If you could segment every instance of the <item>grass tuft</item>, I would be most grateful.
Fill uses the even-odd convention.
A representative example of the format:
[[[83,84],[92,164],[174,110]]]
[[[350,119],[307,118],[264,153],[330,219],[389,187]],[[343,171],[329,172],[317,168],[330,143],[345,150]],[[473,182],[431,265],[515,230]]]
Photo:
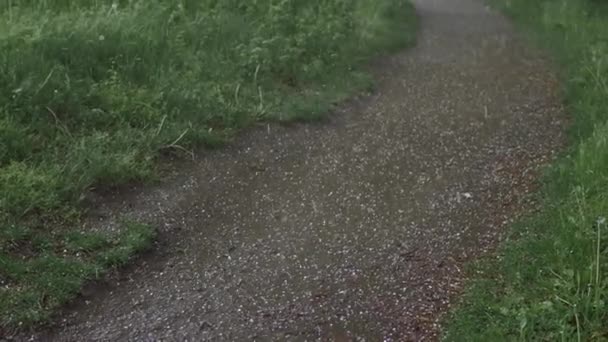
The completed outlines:
[[[0,325],[6,327],[26,327],[34,323],[46,320],[51,316],[54,310],[77,295],[85,282],[98,279],[106,273],[109,268],[122,266],[136,254],[148,248],[154,239],[155,232],[150,226],[129,222],[125,222],[120,235],[113,237],[97,234],[72,231],[58,234],[53,232],[43,234],[19,227],[11,227],[3,230],[3,244],[0,250]]]

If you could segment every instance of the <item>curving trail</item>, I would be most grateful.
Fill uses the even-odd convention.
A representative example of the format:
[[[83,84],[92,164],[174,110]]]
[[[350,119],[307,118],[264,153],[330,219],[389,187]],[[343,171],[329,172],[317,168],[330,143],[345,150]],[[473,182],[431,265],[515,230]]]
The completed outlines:
[[[218,151],[206,152],[162,187],[125,195],[114,202],[135,203],[129,212],[159,226],[163,247],[124,275],[85,295],[53,329],[31,336],[35,340],[79,341],[328,340],[435,340],[438,335],[437,319],[454,300],[462,286],[462,264],[491,250],[510,220],[535,205],[525,195],[535,189],[539,166],[547,163],[562,143],[563,118],[556,81],[542,56],[520,40],[506,19],[475,0],[415,0],[422,24],[417,47],[380,61],[373,67],[380,84],[374,95],[345,103],[326,124],[258,127],[247,132],[233,145]],[[117,212],[110,203],[99,212]]]

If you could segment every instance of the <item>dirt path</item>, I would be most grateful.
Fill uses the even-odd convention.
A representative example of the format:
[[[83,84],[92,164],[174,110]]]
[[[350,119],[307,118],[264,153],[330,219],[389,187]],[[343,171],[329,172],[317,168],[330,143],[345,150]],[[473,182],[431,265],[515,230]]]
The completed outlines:
[[[505,224],[529,204],[524,196],[534,186],[537,166],[547,162],[561,141],[562,120],[555,81],[539,54],[521,43],[506,20],[475,0],[416,0],[422,26],[417,48],[381,61],[376,69],[380,87],[375,95],[343,105],[327,124],[285,127],[266,126],[248,131],[235,145],[203,155],[171,184],[125,198],[134,206],[126,210],[159,226],[163,247],[116,282],[89,293],[51,330],[32,337],[39,340],[76,341],[328,340],[424,340],[437,338],[436,321],[461,286],[461,264],[493,247]],[[98,212],[114,211],[111,206]]]

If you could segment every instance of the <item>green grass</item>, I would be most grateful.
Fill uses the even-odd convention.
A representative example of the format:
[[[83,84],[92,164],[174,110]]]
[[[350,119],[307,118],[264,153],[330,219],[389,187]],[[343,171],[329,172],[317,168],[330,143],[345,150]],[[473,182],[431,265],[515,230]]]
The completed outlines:
[[[155,234],[150,226],[125,221],[122,233],[112,238],[99,234],[74,231],[50,232],[43,233],[24,227],[14,226],[1,230],[3,245],[0,254],[0,266],[2,271],[3,283],[0,289],[0,314],[2,326],[9,327],[26,326],[32,323],[47,320],[55,309],[78,294],[84,281],[98,279],[110,268],[122,266],[135,254],[148,248]]]
[[[54,309],[76,294],[83,281],[96,278],[104,269],[124,262],[153,239],[152,229],[130,224],[122,236],[100,236],[80,229],[88,191],[158,178],[157,159],[168,152],[186,155],[196,146],[216,146],[232,138],[242,127],[261,121],[320,120],[332,105],[356,91],[371,87],[370,77],[363,70],[364,63],[376,55],[411,45],[416,25],[414,11],[406,0],[248,0],[5,0],[0,2],[0,282],[0,326],[26,325],[45,320]]]
[[[572,118],[570,130],[570,147],[556,164],[547,171],[542,199],[543,207],[541,212],[518,223],[496,257],[473,267],[471,284],[460,305],[446,321],[445,341],[608,341],[608,111],[608,2],[596,0],[492,0],[554,55],[562,73],[568,112]]]

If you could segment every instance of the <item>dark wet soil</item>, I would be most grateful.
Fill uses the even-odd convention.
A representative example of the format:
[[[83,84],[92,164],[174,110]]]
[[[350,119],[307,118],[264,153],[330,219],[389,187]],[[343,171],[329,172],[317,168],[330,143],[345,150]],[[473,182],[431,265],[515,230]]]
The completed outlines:
[[[50,330],[32,335],[32,340],[78,341],[240,341],[257,340],[412,341],[437,339],[439,318],[462,288],[462,264],[493,249],[509,221],[534,206],[527,195],[535,189],[539,166],[546,164],[561,144],[563,122],[556,82],[541,55],[522,42],[505,19],[474,0],[416,0],[422,27],[416,48],[383,60],[375,67],[379,88],[373,95],[342,105],[327,123],[288,126],[264,125],[246,132],[233,146],[199,155],[195,163],[159,188],[128,194],[97,209],[106,230],[114,217],[125,212],[158,226],[162,247],[106,286],[88,291]]]

